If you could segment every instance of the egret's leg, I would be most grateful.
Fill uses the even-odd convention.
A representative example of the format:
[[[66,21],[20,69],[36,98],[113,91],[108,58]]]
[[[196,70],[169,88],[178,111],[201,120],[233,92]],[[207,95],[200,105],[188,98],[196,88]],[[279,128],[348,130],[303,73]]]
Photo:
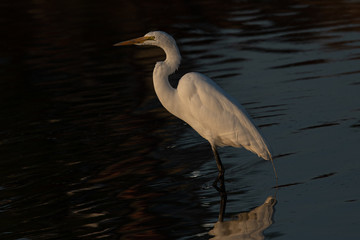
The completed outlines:
[[[219,173],[218,172],[218,176],[215,181],[213,185],[216,186],[217,186],[217,183],[220,179],[220,187],[223,191],[224,185],[224,176],[225,170],[222,163],[219,155],[215,146],[211,146],[212,148],[217,165]]]
[[[218,220],[219,222],[223,222],[225,211],[227,199],[227,196],[225,186],[224,177],[225,169],[222,163],[219,155],[217,151],[216,147],[211,145],[217,165],[218,169],[219,172],[217,177],[213,184],[214,188],[218,191],[221,197],[220,208]],[[217,183],[220,182],[220,186],[218,188]]]
[[[223,190],[218,190],[220,194],[221,199],[220,203],[220,207],[218,219],[219,222],[223,222],[224,217],[225,213],[227,199],[227,195],[225,190],[225,186]]]

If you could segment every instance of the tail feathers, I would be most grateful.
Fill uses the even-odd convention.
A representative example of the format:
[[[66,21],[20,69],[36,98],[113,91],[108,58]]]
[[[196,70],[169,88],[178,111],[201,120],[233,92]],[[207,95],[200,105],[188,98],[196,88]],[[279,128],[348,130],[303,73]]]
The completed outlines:
[[[278,180],[278,177],[277,172],[275,167],[274,162],[270,154],[270,158],[273,168],[276,180]]]
[[[276,180],[278,180],[278,177],[274,162],[272,157],[271,150],[270,152],[268,145],[265,150],[261,153],[259,154],[258,152],[258,156],[264,159],[265,160],[270,160],[273,167],[274,172]],[[252,152],[256,153],[255,151]]]
[[[270,149],[269,145],[265,144],[267,145],[266,149],[266,153],[264,157],[263,155],[262,158],[264,158],[266,160],[270,160],[273,167],[274,172],[276,180],[278,180],[278,176],[277,173],[274,163]]]

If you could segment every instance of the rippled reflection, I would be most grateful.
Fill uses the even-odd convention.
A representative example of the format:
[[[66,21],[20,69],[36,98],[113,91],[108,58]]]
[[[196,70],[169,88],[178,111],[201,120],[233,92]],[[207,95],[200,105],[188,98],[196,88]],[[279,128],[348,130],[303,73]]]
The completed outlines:
[[[213,236],[212,240],[225,240],[229,239],[236,240],[234,239],[243,240],[261,240],[265,238],[263,233],[266,229],[270,227],[273,222],[274,207],[276,203],[276,198],[273,196],[269,196],[262,205],[259,206],[250,211],[240,213],[234,217],[234,219],[223,222],[219,221],[215,224],[213,229],[208,233]]]

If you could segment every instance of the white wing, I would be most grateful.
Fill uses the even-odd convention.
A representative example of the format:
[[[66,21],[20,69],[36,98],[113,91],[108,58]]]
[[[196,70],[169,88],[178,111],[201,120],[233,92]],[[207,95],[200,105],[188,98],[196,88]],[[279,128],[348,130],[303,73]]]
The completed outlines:
[[[269,149],[264,139],[259,132],[242,106],[217,85],[217,84],[207,77],[199,73],[188,73],[180,79],[177,89],[179,107],[174,114],[186,122],[196,130],[199,134],[210,142],[210,144],[218,146],[226,146],[243,147],[255,153],[264,159],[269,160],[271,156]]]

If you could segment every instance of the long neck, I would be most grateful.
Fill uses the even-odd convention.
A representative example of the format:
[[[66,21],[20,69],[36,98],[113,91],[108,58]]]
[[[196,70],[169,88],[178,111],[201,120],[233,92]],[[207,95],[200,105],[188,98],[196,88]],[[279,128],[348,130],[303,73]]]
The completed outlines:
[[[160,101],[165,108],[171,113],[175,114],[174,104],[176,100],[175,101],[176,95],[176,90],[169,84],[168,76],[175,72],[179,66],[181,60],[181,56],[178,49],[176,45],[167,46],[161,48],[165,51],[166,57],[165,61],[161,62],[157,62],[153,72],[153,82],[155,91]]]

